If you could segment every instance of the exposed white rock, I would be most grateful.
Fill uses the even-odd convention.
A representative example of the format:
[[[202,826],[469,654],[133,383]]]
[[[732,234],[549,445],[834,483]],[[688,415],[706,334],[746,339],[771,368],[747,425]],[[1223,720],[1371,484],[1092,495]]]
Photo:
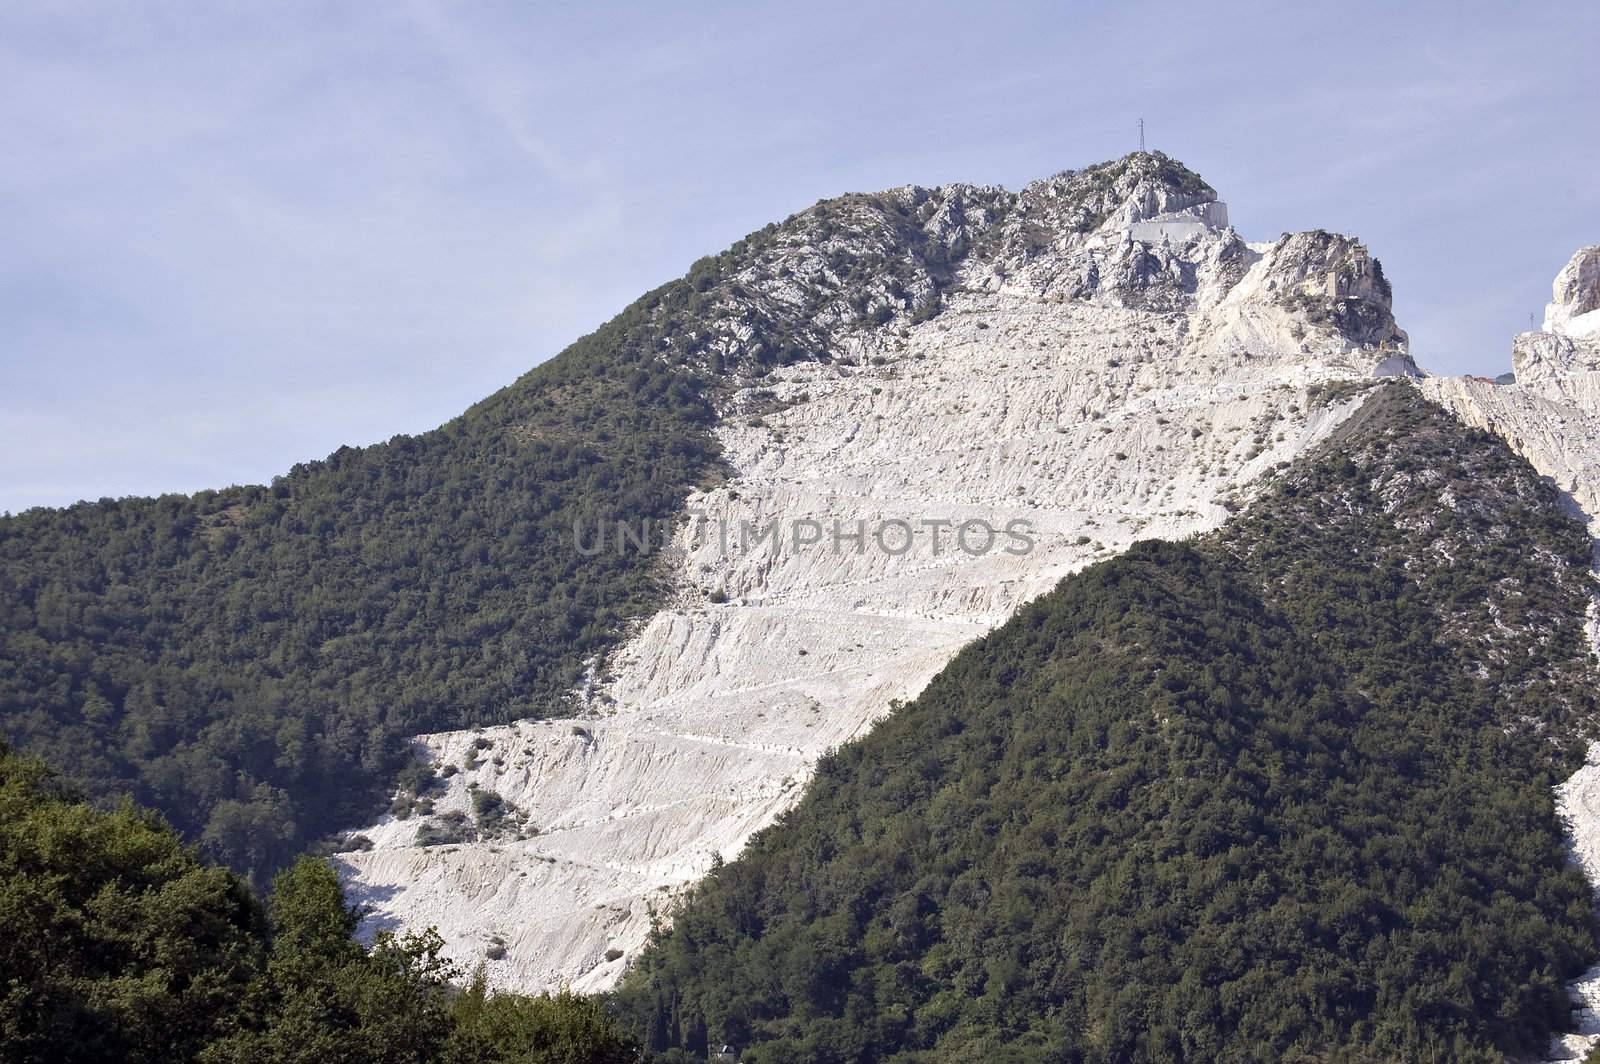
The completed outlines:
[[[1574,337],[1588,337],[1600,334],[1600,245],[1591,245],[1578,251],[1560,272],[1554,282],[1552,302],[1547,305],[1543,326],[1544,331]]]
[[[1218,201],[1208,201],[1159,214],[1133,223],[1129,230],[1133,241],[1155,244],[1182,244],[1216,230],[1226,229],[1229,225],[1226,205]]]
[[[457,960],[486,963],[491,982],[506,987],[600,989],[612,985],[670,899],[794,803],[821,753],[862,733],[898,699],[913,697],[959,648],[1074,571],[1141,538],[1182,536],[1221,524],[1272,470],[1318,442],[1361,401],[1356,393],[1319,402],[1314,386],[1368,380],[1380,366],[1414,371],[1388,309],[1387,284],[1360,244],[1321,232],[1254,246],[1209,223],[1179,245],[1133,240],[1131,226],[1175,211],[1221,219],[1205,186],[1178,188],[1135,171],[1062,175],[1027,187],[1004,219],[994,254],[968,261],[937,317],[850,332],[841,313],[822,341],[851,360],[798,363],[741,390],[717,430],[732,477],[690,500],[697,522],[681,529],[667,558],[677,596],[600,668],[584,717],[419,737],[425,757],[458,768],[430,815],[383,822],[365,831],[375,848],[345,857],[352,894],[373,908],[369,925],[438,926]],[[527,819],[523,836],[453,845],[415,846],[419,826],[469,812],[472,786],[499,796]],[[993,190],[898,190],[931,232],[976,226]],[[751,277],[763,310],[777,315],[796,293]],[[1003,535],[981,553],[981,529],[1026,529],[1032,550]],[[791,276],[822,269],[811,246],[795,244]],[[729,315],[729,352],[741,341],[736,316]],[[749,541],[770,525],[778,538]]]
[[[1553,286],[1553,301],[1546,307],[1543,330],[1523,333],[1516,337],[1513,348],[1513,367],[1516,382],[1542,394],[1559,400],[1571,399],[1576,405],[1593,410],[1596,374],[1600,372],[1600,244],[1580,250],[1561,271]]]

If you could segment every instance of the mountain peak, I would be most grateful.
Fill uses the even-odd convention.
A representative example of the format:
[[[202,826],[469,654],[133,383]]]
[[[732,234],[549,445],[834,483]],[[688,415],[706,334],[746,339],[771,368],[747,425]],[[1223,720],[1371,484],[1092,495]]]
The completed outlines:
[[[1600,369],[1600,244],[1583,247],[1577,251],[1557,275],[1552,286],[1552,302],[1546,306],[1542,330],[1519,333],[1513,345],[1513,366],[1517,382],[1521,384],[1553,383],[1557,386],[1573,374]]]
[[[1552,286],[1552,302],[1547,305],[1544,320],[1544,331],[1576,337],[1600,335],[1600,244],[1587,246],[1577,251],[1558,274]]]
[[[1025,186],[1018,198],[1021,213],[1052,225],[1058,231],[1070,233],[1126,229],[1138,222],[1216,202],[1218,193],[1196,173],[1162,152],[1142,151],[1077,170],[1067,170]],[[1224,210],[1220,226],[1227,225]]]
[[[1216,191],[1198,174],[1179,161],[1159,151],[1137,151],[1124,156],[1075,170],[1069,169],[1030,184],[1028,188],[1039,186],[1108,188],[1129,196],[1142,187],[1165,190],[1170,194],[1204,200],[1215,199]]]

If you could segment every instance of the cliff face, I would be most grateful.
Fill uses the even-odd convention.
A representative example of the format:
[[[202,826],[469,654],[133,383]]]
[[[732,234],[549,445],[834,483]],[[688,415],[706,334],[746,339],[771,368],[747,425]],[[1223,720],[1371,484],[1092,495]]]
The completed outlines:
[[[1544,322],[1544,331],[1576,336],[1595,336],[1600,330],[1600,280],[1600,245],[1591,245],[1577,251],[1553,282],[1553,300],[1547,307]]]
[[[1133,224],[1216,201],[1213,190],[1178,164],[1152,153],[1034,183],[1019,193],[952,185],[830,200],[748,240],[736,275],[707,275],[697,327],[665,342],[691,346],[724,381],[715,429],[728,479],[690,498],[690,515],[660,557],[675,599],[593,670],[582,718],[419,737],[419,750],[449,775],[431,794],[431,810],[367,828],[373,849],[344,856],[353,890],[374,908],[373,923],[437,924],[459,959],[486,960],[491,981],[518,988],[611,986],[644,940],[654,912],[795,802],[820,754],[870,727],[896,699],[912,698],[961,647],[1079,568],[1145,537],[1175,538],[1216,526],[1248,502],[1266,475],[1326,437],[1359,403],[1375,372],[1412,371],[1377,263],[1351,239],[1313,232],[1258,245],[1207,224],[1182,242],[1132,240]]]

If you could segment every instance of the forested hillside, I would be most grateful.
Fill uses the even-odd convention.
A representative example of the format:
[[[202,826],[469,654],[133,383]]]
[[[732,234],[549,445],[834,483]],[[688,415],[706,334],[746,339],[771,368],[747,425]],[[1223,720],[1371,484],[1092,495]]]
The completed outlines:
[[[98,811],[61,786],[42,762],[15,757],[0,743],[0,1057],[9,1064],[188,1064],[326,1064],[625,1064],[636,1059],[636,1047],[596,1002],[565,993],[549,998],[487,993],[480,976],[460,987],[451,982],[463,974],[441,959],[436,934],[382,935],[368,948],[353,939],[358,913],[346,905],[334,869],[317,859],[303,859],[277,876],[265,907],[233,872],[200,861],[157,816],[126,802],[113,812]]]
[[[1595,669],[1580,626],[1590,590],[1589,541],[1552,488],[1494,437],[1468,430],[1401,384],[1383,388],[1339,434],[1222,531],[1185,544],[1148,542],[1076,576],[961,653],[919,697],[866,736],[824,759],[802,803],[694,890],[625,981],[618,1000],[638,1033],[667,1060],[702,1053],[710,1040],[740,1043],[746,1061],[1491,1061],[1537,1049],[1569,1020],[1563,982],[1597,958],[1590,891],[1567,859],[1549,785],[1575,765],[1579,730],[1596,719]]]
[[[376,818],[407,761],[407,735],[558,714],[587,664],[613,644],[628,620],[648,614],[660,601],[655,557],[636,550],[577,551],[577,537],[619,522],[669,529],[691,487],[718,476],[713,404],[723,381],[797,359],[830,358],[830,336],[901,315],[933,313],[965,240],[934,241],[925,222],[951,227],[924,198],[853,196],[826,202],[697,263],[687,276],[642,298],[609,324],[438,430],[305,463],[269,485],[152,499],[109,500],[0,518],[0,731],[26,752],[42,754],[95,797],[131,796],[162,811],[189,839],[258,881],[328,832]],[[966,209],[978,218],[1000,192],[975,193]]]
[[[402,738],[424,729],[554,713],[585,661],[655,600],[650,557],[637,553],[582,556],[571,548],[574,522],[623,518],[672,519],[691,484],[712,474],[715,457],[701,385],[690,372],[652,357],[656,305],[682,296],[675,289],[652,295],[554,361],[434,432],[339,452],[260,487],[36,510],[0,521],[0,723],[19,747],[43,754],[97,795],[127,793],[165,812],[178,827],[238,870],[275,868],[319,835],[370,812],[406,759]]]

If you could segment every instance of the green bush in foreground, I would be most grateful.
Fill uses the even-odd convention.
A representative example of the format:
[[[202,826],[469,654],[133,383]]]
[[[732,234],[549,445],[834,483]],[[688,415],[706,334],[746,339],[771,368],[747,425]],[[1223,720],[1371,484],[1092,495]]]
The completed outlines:
[[[335,871],[322,861],[305,857],[277,875],[264,910],[237,875],[199,860],[156,815],[127,803],[110,812],[95,809],[61,788],[41,762],[15,757],[0,744],[0,1059],[9,1064],[151,1064],[195,1061],[201,1064],[425,1064],[616,1064],[636,1057],[636,1044],[617,1030],[598,1002],[571,994],[543,997],[488,993],[480,976],[460,990],[435,933],[380,937],[368,948],[354,938],[359,913],[347,906]]]

